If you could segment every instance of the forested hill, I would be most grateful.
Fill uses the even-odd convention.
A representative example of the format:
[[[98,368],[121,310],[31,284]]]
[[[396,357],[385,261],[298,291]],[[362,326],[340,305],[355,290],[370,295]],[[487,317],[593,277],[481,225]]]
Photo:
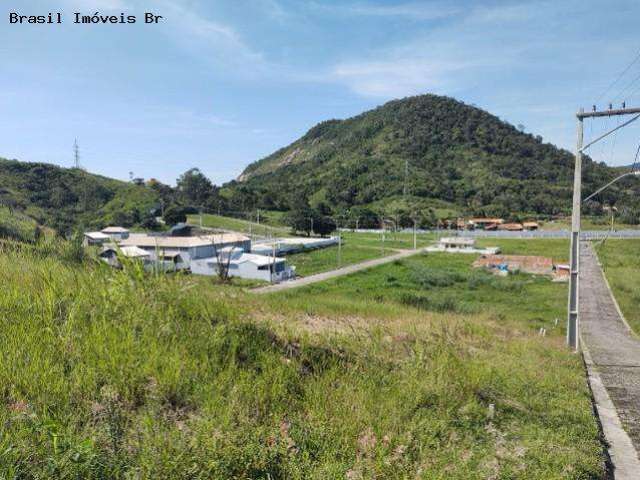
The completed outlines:
[[[446,97],[425,95],[393,101],[350,119],[325,121],[315,126],[297,141],[248,167],[231,187],[252,195],[257,205],[266,208],[290,209],[301,198],[330,205],[335,211],[358,205],[379,204],[387,199],[403,195],[405,184],[405,164],[409,163],[406,184],[407,198],[437,199],[460,206],[465,212],[506,216],[514,212],[529,212],[535,214],[553,214],[566,212],[570,206],[573,170],[573,155],[520,130],[485,111]],[[602,184],[613,175],[613,170],[603,164],[597,164],[586,158],[584,172],[585,192]],[[606,200],[610,202],[638,202],[632,192],[611,189]]]
[[[79,169],[67,169],[45,163],[28,163],[0,158],[0,206],[30,217],[39,223],[53,228],[62,234],[79,227],[100,227],[110,224],[131,226],[153,220],[151,210],[158,204],[158,194],[147,186],[124,182],[89,173]]]

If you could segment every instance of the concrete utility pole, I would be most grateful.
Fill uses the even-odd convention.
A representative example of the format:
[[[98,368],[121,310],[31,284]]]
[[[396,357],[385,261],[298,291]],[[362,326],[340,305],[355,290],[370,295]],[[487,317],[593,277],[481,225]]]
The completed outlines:
[[[409,172],[409,163],[407,158],[405,161],[404,181],[403,190],[403,196],[406,197],[408,189],[407,185]]]
[[[80,161],[79,148],[77,138],[74,141],[73,151],[74,155],[74,168],[79,169],[80,167]]]
[[[579,262],[580,222],[582,162],[582,155],[585,150],[614,132],[640,118],[640,108],[633,108],[611,109],[603,111],[597,111],[594,106],[593,111],[585,113],[582,108],[576,115],[578,121],[577,128],[577,142],[574,173],[574,184],[572,214],[572,228],[570,254],[570,268],[567,331],[567,345],[577,351],[579,347]],[[612,129],[587,144],[583,147],[583,119],[590,118],[629,115],[635,113],[635,117]]]
[[[583,119],[578,113],[577,140],[574,174],[574,183],[572,213],[572,228],[570,252],[570,270],[568,310],[567,337],[567,344],[572,348],[578,350],[578,291],[580,224],[581,186],[582,164],[583,130]],[[583,113],[582,108],[580,113]]]

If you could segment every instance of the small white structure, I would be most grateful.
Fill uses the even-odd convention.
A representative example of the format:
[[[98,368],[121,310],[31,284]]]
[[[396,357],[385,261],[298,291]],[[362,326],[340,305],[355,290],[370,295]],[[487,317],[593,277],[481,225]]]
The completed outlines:
[[[118,226],[109,226],[101,230],[101,233],[109,236],[112,240],[117,241],[122,240],[128,238],[130,233],[128,229]]]
[[[99,246],[103,245],[107,242],[112,241],[110,236],[98,231],[95,232],[88,232],[84,233],[83,244],[84,247],[91,246]]]
[[[438,243],[424,249],[428,252],[438,252],[461,253],[488,254],[496,254],[500,251],[499,247],[475,248],[475,239],[463,237],[442,237]]]
[[[224,265],[228,265],[229,270],[227,274],[231,277],[262,280],[270,282],[278,282],[296,277],[295,276],[295,267],[288,266],[285,258],[273,257],[248,253],[231,248],[226,248],[216,257],[197,259],[191,261],[191,270],[193,274],[208,275],[216,275],[218,272],[218,260]]]
[[[325,238],[281,238],[252,244],[251,252],[261,255],[273,255],[275,248],[275,255],[293,253],[313,249],[324,248],[338,244],[339,240],[337,236],[333,237]]]
[[[146,265],[149,261],[150,253],[144,250],[134,246],[127,246],[120,248],[114,245],[105,245],[103,251],[99,254],[100,258],[111,266],[119,266],[118,255],[119,254],[125,257],[143,261]]]

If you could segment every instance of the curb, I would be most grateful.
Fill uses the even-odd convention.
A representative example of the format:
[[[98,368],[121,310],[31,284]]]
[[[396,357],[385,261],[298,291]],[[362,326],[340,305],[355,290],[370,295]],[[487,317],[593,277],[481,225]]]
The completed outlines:
[[[619,480],[638,480],[640,469],[640,460],[628,434],[624,429],[615,407],[605,387],[588,350],[581,338],[583,359],[586,367],[589,385],[592,393],[596,411],[598,415],[602,432],[606,440],[606,448],[612,469],[608,469],[612,478]]]
[[[591,390],[595,410],[598,416],[602,433],[606,441],[605,446],[608,457],[607,468],[608,477],[618,480],[638,480],[640,476],[640,458],[628,434],[624,429],[616,408],[611,399],[603,383],[597,368],[584,341],[581,336],[580,343],[584,362],[587,372],[588,382]],[[634,337],[638,338],[629,325],[623,315],[607,280],[595,249],[589,243],[589,247],[594,255],[600,271],[619,316],[629,333]]]

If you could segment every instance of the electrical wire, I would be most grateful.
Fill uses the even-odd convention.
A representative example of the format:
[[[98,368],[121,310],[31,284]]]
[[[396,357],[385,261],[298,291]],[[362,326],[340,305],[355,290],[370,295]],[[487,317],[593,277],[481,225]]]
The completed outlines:
[[[640,50],[635,57],[627,66],[618,76],[605,90],[597,99],[595,103],[597,104],[620,80],[631,68],[640,58]]]

